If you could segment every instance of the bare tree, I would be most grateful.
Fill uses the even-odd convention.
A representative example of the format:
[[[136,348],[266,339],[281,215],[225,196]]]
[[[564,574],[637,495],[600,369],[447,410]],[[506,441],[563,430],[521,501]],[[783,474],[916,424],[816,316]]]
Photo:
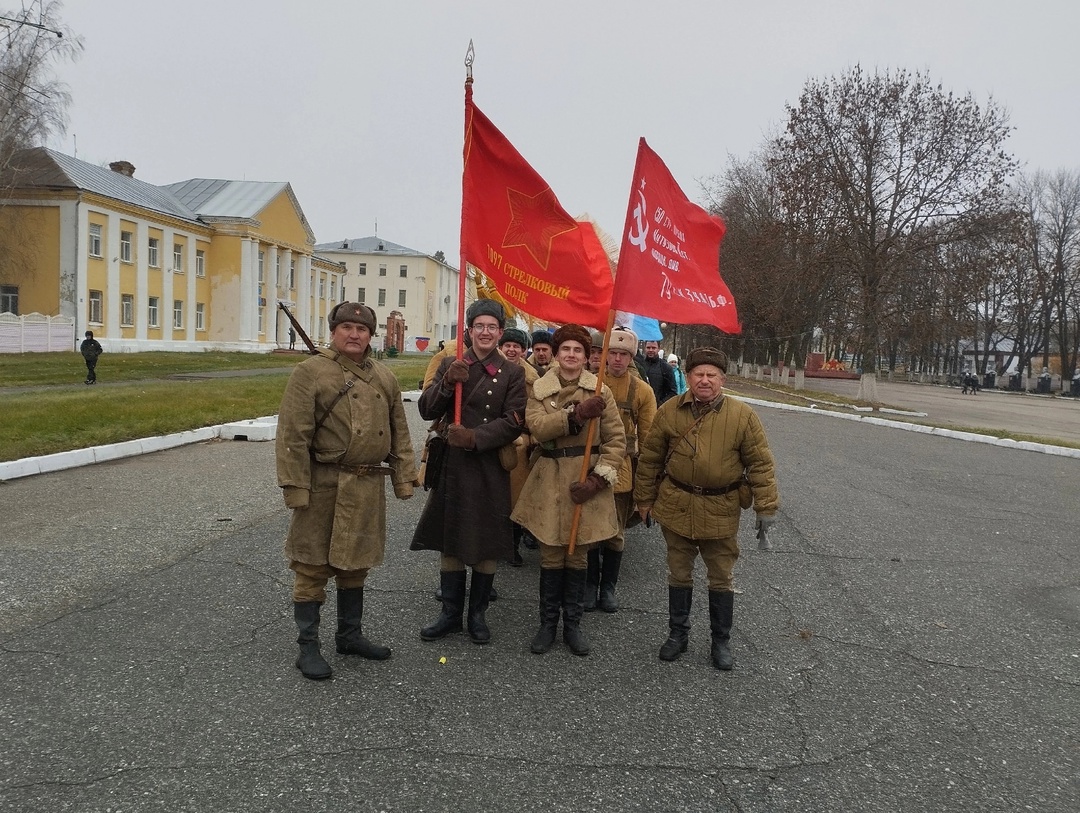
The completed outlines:
[[[795,212],[810,202],[831,226],[838,243],[838,263],[859,295],[860,356],[863,370],[859,398],[877,402],[876,372],[881,345],[882,323],[889,301],[896,301],[902,268],[915,266],[921,253],[969,234],[972,228],[983,222],[983,215],[999,208],[1007,182],[1017,163],[1002,147],[1010,131],[1005,111],[991,101],[982,109],[971,95],[957,96],[932,83],[927,75],[902,70],[868,73],[857,65],[844,74],[824,80],[808,80],[796,106],[787,106],[787,130],[775,140],[771,169],[787,206]]]

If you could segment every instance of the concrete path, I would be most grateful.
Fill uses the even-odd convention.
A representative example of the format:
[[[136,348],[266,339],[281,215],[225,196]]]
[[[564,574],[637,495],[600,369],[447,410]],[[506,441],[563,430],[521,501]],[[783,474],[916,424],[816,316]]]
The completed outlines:
[[[775,811],[1080,810],[1080,540],[1076,507],[1080,461],[796,413],[759,409],[777,458],[783,502],[773,553],[756,551],[748,517],[741,537],[733,673],[721,674],[709,666],[704,584],[696,588],[690,651],[676,664],[660,663],[655,654],[667,631],[663,544],[657,529],[631,531],[617,614],[586,616],[593,655],[577,659],[560,643],[544,657],[527,651],[536,623],[538,558],[528,551],[524,569],[499,569],[500,599],[489,612],[494,641],[480,648],[462,636],[425,644],[416,632],[435,615],[436,557],[406,550],[424,498],[389,505],[387,561],[370,579],[365,629],[394,648],[392,660],[375,664],[332,654],[332,622],[324,624],[323,640],[336,674],[331,682],[307,682],[296,672],[289,575],[280,553],[288,517],[273,482],[273,444],[218,441],[0,484],[7,514],[0,542],[0,809],[15,811]],[[417,439],[423,426],[409,405]]]

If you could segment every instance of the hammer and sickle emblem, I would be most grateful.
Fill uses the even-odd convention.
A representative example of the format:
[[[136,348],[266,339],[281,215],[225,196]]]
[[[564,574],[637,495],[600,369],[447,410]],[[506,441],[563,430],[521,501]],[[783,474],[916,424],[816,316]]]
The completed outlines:
[[[630,243],[638,247],[641,253],[645,252],[646,247],[646,241],[648,229],[644,221],[645,217],[646,202],[642,192],[638,190],[639,201],[633,210],[634,225],[627,236]]]

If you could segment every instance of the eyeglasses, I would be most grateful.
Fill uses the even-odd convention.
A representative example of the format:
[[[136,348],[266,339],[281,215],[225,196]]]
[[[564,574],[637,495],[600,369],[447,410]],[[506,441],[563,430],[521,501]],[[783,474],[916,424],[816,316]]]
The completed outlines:
[[[475,333],[497,333],[501,328],[497,325],[478,325],[474,324],[471,328]]]

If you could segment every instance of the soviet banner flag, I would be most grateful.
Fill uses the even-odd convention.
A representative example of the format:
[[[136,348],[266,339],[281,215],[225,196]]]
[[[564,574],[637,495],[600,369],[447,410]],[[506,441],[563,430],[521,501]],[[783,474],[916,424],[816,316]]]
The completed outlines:
[[[613,283],[610,267],[603,253],[585,245],[584,226],[566,213],[545,180],[530,166],[507,139],[472,102],[471,85],[466,89],[466,110],[461,237],[462,257],[494,284],[500,296],[515,309],[541,320],[561,324],[572,322],[601,329],[606,325]]]
[[[681,324],[712,324],[727,333],[736,334],[741,331],[733,297],[720,275],[719,252],[725,229],[724,222],[688,200],[660,158],[653,152],[642,137],[639,142],[639,149],[621,245],[611,308]]]

